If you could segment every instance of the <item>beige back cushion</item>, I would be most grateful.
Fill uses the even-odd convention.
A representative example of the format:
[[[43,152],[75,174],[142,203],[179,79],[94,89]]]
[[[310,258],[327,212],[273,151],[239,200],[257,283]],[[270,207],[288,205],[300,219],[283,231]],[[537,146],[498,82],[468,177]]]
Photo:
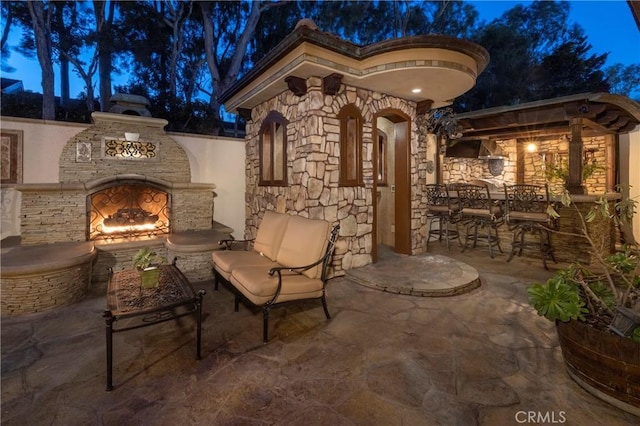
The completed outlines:
[[[287,229],[281,244],[276,261],[283,266],[292,267],[305,266],[319,260],[325,252],[328,243],[328,239],[330,232],[330,225],[327,221],[310,219],[298,216],[291,216],[287,225]],[[321,264],[304,272],[304,275],[310,278],[320,278],[321,274]]]
[[[275,261],[279,251],[282,240],[286,230],[288,221],[290,216],[284,214],[271,211],[266,211],[259,226],[256,238],[254,244],[254,250]]]

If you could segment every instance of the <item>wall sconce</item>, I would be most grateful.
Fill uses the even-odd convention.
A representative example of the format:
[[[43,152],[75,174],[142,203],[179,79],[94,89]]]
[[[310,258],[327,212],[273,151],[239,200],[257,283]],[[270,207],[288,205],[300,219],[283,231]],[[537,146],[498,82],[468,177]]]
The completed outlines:
[[[124,133],[125,137],[125,140],[129,142],[134,142],[139,140],[139,133],[126,132]]]
[[[528,143],[526,148],[527,150],[527,152],[532,153],[536,152],[537,150],[538,149],[536,144],[532,142],[530,143]]]

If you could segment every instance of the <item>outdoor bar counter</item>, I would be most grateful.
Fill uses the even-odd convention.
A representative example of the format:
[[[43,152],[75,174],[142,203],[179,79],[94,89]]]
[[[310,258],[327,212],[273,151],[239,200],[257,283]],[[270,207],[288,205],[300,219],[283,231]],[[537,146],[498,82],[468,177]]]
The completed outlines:
[[[587,214],[596,204],[602,198],[603,194],[584,195],[578,194],[571,194],[571,199],[574,205],[566,207],[559,202],[559,197],[552,197],[557,203],[557,210],[560,216],[559,221],[558,232],[552,234],[552,243],[555,249],[556,260],[560,262],[573,262],[590,263],[594,261],[595,254],[587,239],[565,234],[583,234],[583,225],[576,208],[584,218]],[[614,252],[615,248],[617,228],[614,221],[597,213],[594,220],[586,224],[588,233],[598,248],[599,253],[606,256]],[[608,202],[610,215],[615,212],[614,204],[621,199],[620,193],[609,193],[603,195]]]
[[[557,232],[552,232],[551,239],[556,261],[562,263],[578,262],[588,264],[595,260],[593,251],[586,238],[579,237],[584,231],[578,210],[584,218],[590,210],[601,198],[604,194],[570,194],[573,205],[565,206],[561,203],[559,196],[549,196],[556,204],[556,210],[559,215]],[[614,221],[603,217],[599,213],[593,221],[586,224],[589,235],[599,249],[600,254],[607,255],[614,252],[617,230]],[[505,222],[498,230],[502,250],[507,254],[511,249],[511,243],[513,235]],[[603,196],[608,202],[610,215],[615,211],[614,205],[622,196],[618,193],[608,193]],[[497,203],[503,203],[505,199],[505,191],[490,187],[490,198]],[[541,256],[538,250],[523,250],[522,256],[539,259]],[[457,198],[456,191],[450,191],[450,198]]]

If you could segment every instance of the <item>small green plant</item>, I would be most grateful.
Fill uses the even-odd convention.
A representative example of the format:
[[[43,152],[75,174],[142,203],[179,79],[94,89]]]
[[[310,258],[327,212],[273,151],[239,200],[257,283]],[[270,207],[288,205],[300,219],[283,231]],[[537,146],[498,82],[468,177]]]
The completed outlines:
[[[612,210],[607,199],[603,195],[584,216],[571,200],[566,189],[560,198],[565,207],[573,206],[578,216],[581,229],[576,233],[570,233],[549,229],[551,231],[586,239],[592,249],[596,262],[592,265],[574,264],[560,270],[551,278],[544,283],[533,283],[527,290],[530,303],[540,315],[552,321],[565,321],[575,320],[584,321],[600,329],[607,329],[616,312],[616,307],[626,307],[635,310],[640,309],[640,262],[637,255],[638,247],[626,247],[621,251],[608,256],[603,256],[587,231],[589,223],[600,217],[618,224],[628,221],[634,216],[636,201],[626,198],[616,202]],[[640,326],[631,337],[640,340]],[[553,207],[549,213],[554,218],[560,217]]]
[[[562,159],[556,164],[550,164],[546,165],[545,174],[548,181],[558,180],[565,181],[569,175],[569,169],[567,160]],[[597,171],[604,171],[607,169],[595,160],[584,162],[583,164],[582,175],[582,179],[585,180],[593,176]]]
[[[144,270],[150,267],[158,258],[157,253],[150,248],[145,246],[136,253],[133,258],[133,265],[136,269],[140,270]]]
[[[584,321],[584,314],[588,313],[585,304],[580,295],[578,287],[566,274],[558,273],[544,284],[540,283],[536,283],[530,286],[527,290],[529,297],[529,302],[537,311],[539,315],[543,316],[551,321],[559,320],[565,322],[571,320],[580,320]]]

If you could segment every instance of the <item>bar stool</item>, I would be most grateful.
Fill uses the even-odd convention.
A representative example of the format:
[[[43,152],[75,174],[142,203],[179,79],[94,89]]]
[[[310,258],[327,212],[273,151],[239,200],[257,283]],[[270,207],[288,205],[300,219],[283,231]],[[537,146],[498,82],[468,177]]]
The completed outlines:
[[[449,250],[449,240],[454,239],[458,239],[461,246],[457,224],[459,217],[459,204],[451,199],[446,185],[436,184],[426,184],[427,206],[427,219],[429,222],[429,229],[427,234],[426,247],[428,251],[428,245],[432,235],[437,235],[439,242],[443,237]],[[438,228],[434,230],[433,225],[436,220],[438,223]],[[450,224],[456,224],[455,230],[450,229]]]
[[[466,224],[465,241],[463,248],[463,253],[468,247],[470,242],[473,241],[473,249],[479,240],[487,243],[489,249],[490,257],[494,258],[493,247],[497,247],[502,254],[498,232],[498,227],[502,225],[504,221],[501,206],[492,200],[488,187],[487,185],[457,184],[456,187],[461,209],[462,221]],[[486,234],[478,234],[478,228],[486,229]]]
[[[504,185],[505,197],[506,219],[509,230],[513,232],[512,247],[507,262],[511,261],[517,250],[519,257],[525,248],[529,249],[536,248],[540,251],[544,268],[548,270],[546,261],[548,257],[556,263],[551,243],[550,230],[556,228],[558,222],[547,213],[550,203],[548,185],[541,186],[524,184],[510,185]],[[527,239],[526,234],[532,234],[538,240]]]

